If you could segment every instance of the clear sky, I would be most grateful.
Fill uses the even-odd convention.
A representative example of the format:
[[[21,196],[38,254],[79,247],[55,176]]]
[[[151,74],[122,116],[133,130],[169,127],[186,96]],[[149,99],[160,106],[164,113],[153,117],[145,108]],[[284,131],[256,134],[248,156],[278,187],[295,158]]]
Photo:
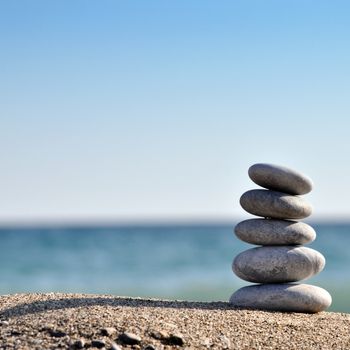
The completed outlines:
[[[350,5],[349,1],[290,1],[154,0],[94,1],[82,0],[32,1],[2,0],[0,6],[0,221],[80,220],[209,219],[227,219],[246,216],[237,203],[243,191],[256,187],[247,176],[247,168],[255,162],[269,162],[289,166],[306,173],[315,181],[315,191],[306,197],[314,204],[314,218],[350,217],[350,139],[350,27],[349,23]]]

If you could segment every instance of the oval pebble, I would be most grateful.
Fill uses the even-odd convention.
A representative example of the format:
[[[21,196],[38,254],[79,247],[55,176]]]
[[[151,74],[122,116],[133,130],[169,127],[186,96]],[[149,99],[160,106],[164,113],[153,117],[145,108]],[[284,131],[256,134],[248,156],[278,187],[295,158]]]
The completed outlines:
[[[240,199],[240,203],[243,209],[252,214],[263,217],[282,219],[301,219],[309,216],[312,212],[312,206],[302,198],[277,191],[256,189],[245,192]]]
[[[332,301],[331,295],[324,289],[316,286],[305,284],[269,284],[265,285],[256,285],[244,287],[235,292],[228,301],[235,306],[240,308],[257,309],[271,311],[302,312],[313,313],[324,311],[331,305]]]
[[[313,186],[312,180],[309,177],[289,168],[277,165],[261,163],[259,163],[251,166],[248,171],[248,174],[252,181],[261,186],[265,188],[295,195],[300,195],[308,193],[312,190]]]
[[[232,269],[235,274],[242,279],[250,282],[259,283],[282,283],[299,281],[310,277],[322,271],[325,265],[325,259],[322,254],[315,250],[310,248],[299,246],[266,246],[249,249],[237,255],[232,264]]]
[[[250,219],[241,222],[236,225],[234,231],[238,238],[245,242],[258,245],[298,245],[310,243],[316,238],[316,232],[311,226],[305,223],[287,220],[269,219]]]

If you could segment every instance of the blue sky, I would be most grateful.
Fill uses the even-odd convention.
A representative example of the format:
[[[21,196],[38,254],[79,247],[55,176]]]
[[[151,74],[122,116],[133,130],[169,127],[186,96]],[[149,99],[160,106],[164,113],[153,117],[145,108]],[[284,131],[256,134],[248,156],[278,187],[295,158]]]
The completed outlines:
[[[238,204],[239,195],[256,186],[248,180],[247,169],[252,163],[263,162],[282,164],[307,173],[315,181],[315,191],[306,197],[314,204],[314,218],[349,217],[350,140],[350,48],[349,3],[345,1],[225,1],[218,0],[138,1],[11,1],[0,1],[0,149],[2,168],[0,172],[0,221],[80,220],[227,219],[246,216]]]

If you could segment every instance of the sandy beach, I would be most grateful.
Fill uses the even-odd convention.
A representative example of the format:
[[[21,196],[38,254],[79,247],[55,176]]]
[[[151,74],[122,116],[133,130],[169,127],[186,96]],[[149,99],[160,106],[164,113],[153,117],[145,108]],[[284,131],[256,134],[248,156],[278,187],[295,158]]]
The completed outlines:
[[[100,349],[186,349],[350,349],[350,314],[326,312],[315,314],[284,313],[234,309],[225,302],[215,302],[209,303],[180,301],[150,300],[100,295],[48,293],[49,294],[19,294],[0,296],[0,341],[1,349],[77,349],[81,348]]]

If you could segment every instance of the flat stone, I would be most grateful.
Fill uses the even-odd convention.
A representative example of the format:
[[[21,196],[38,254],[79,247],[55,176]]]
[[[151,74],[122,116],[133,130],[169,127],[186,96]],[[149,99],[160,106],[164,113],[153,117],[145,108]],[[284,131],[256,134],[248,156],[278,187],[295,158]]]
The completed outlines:
[[[325,290],[316,286],[305,284],[268,284],[264,285],[256,285],[244,287],[235,292],[228,301],[235,306],[240,308],[257,309],[271,311],[302,312],[309,313],[314,313],[324,311],[331,305],[332,301],[331,295]]]
[[[313,249],[301,246],[265,246],[249,249],[244,251],[235,257],[232,266],[233,272],[242,279],[250,282],[259,283],[282,283],[299,281],[313,276],[322,271],[325,265],[325,259],[321,253]]]
[[[260,163],[259,164],[255,164],[249,168],[248,173],[251,180],[260,186],[269,189],[287,193],[295,195],[300,195],[308,193],[312,190],[313,186],[312,180],[308,177],[296,171],[282,166],[270,164]]]
[[[276,191],[255,189],[245,192],[240,199],[240,203],[243,209],[252,214],[255,215],[268,218],[285,219],[301,219],[309,216],[312,212],[312,206],[300,197],[291,195]]]
[[[311,226],[301,222],[287,220],[271,219],[250,219],[241,222],[236,225],[234,231],[238,238],[245,242],[258,245],[300,245],[312,242],[316,237],[316,232]]]

